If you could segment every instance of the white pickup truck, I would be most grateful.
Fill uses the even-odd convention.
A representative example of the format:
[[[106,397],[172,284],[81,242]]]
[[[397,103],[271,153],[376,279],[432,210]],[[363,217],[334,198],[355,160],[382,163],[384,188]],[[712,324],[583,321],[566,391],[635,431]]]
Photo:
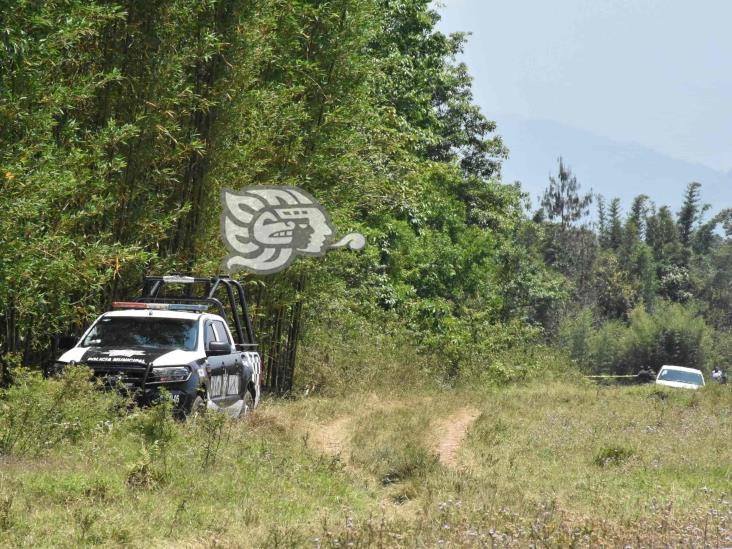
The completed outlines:
[[[656,384],[671,387],[693,389],[699,389],[705,385],[703,373],[697,369],[671,365],[663,365],[659,371],[656,378]]]
[[[66,365],[75,363],[87,365],[106,386],[126,390],[141,404],[148,404],[158,399],[163,386],[174,401],[176,415],[182,417],[204,408],[218,409],[237,416],[250,412],[259,403],[261,383],[261,362],[252,331],[243,291],[239,283],[226,277],[199,279],[189,277],[147,277],[142,297],[135,301],[113,303],[113,311],[102,314],[86,331],[74,346],[60,356],[54,367],[61,371]],[[166,285],[201,284],[206,286],[205,298],[160,297]],[[234,322],[234,334],[226,322],[226,310],[215,294],[222,289],[227,298],[233,298],[230,309]],[[219,315],[207,311],[212,307],[218,309]]]

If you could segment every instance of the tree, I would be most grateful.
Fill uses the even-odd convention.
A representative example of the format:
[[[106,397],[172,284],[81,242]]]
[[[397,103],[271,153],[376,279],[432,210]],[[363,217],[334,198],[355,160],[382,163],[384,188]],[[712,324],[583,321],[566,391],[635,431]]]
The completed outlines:
[[[622,225],[620,209],[620,198],[614,198],[611,202],[608,215],[608,237],[607,239],[608,245],[611,249],[616,250],[621,246],[622,240]]]
[[[638,290],[632,281],[628,273],[622,268],[616,255],[610,251],[599,257],[594,267],[593,279],[596,295],[596,307],[601,317],[605,319],[626,319],[629,312],[639,299]]]
[[[681,257],[681,251],[678,233],[678,226],[674,221],[670,210],[667,206],[663,206],[653,215],[648,217],[647,221],[646,240],[647,244],[652,248],[655,260],[658,264],[662,265],[679,264]]]
[[[643,239],[645,232],[645,222],[649,209],[648,203],[650,200],[648,196],[644,194],[635,197],[632,203],[626,224],[627,225],[631,224],[635,225],[637,232],[638,239]]]
[[[598,239],[600,246],[604,249],[606,248],[609,240],[608,227],[607,210],[606,212],[605,200],[603,196],[598,194],[596,198],[597,198],[598,231]]]
[[[545,191],[541,201],[542,208],[550,221],[558,220],[563,231],[589,213],[589,206],[592,201],[592,192],[585,195],[579,195],[580,186],[576,178],[560,156],[557,177],[549,176],[549,186]]]
[[[708,204],[700,205],[700,194],[701,184],[697,182],[692,182],[687,185],[682,206],[677,216],[677,220],[679,240],[684,250],[684,260],[688,262],[695,231],[697,227],[701,222],[703,215],[711,206]]]
[[[432,8],[432,0],[377,0],[378,11],[382,14],[382,31],[373,37],[370,46],[370,53],[379,60],[383,73],[377,81],[377,90],[385,102],[413,130],[412,137],[416,152],[423,158],[441,162],[458,162],[465,176],[473,176],[483,179],[498,176],[502,159],[506,158],[507,151],[500,137],[495,134],[496,124],[485,117],[474,103],[471,86],[472,80],[464,63],[458,63],[455,59],[462,51],[466,38],[464,33],[444,34],[436,30],[440,15]]]

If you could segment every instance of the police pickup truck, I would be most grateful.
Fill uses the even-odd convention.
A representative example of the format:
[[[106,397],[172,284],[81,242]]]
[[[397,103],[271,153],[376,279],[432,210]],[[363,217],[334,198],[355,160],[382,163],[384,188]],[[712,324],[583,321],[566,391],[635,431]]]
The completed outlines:
[[[113,302],[112,311],[102,314],[86,331],[76,344],[58,359],[54,369],[59,370],[70,364],[85,364],[105,386],[126,391],[140,404],[148,404],[159,399],[163,387],[174,401],[174,413],[179,418],[207,408],[221,410],[235,417],[249,413],[259,402],[260,392],[261,362],[254,337],[243,288],[240,283],[227,277],[198,278],[175,276],[146,277],[142,296],[135,301]],[[187,287],[184,296],[169,294],[170,287]],[[193,286],[203,286],[204,291],[201,297],[191,297]],[[226,320],[230,315],[233,321],[233,334]],[[222,296],[227,308],[217,296]],[[217,313],[208,312],[213,307]]]

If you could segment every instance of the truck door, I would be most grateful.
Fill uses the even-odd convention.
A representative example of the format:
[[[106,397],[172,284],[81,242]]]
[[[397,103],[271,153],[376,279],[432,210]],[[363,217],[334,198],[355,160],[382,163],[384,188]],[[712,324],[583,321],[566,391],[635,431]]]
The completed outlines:
[[[240,400],[242,388],[240,371],[241,367],[240,353],[236,351],[223,322],[216,320],[209,320],[205,322],[204,341],[207,350],[209,350],[209,343],[213,341],[224,342],[229,344],[231,352],[227,354],[207,356],[210,377],[208,390],[210,399],[220,405],[230,404]]]

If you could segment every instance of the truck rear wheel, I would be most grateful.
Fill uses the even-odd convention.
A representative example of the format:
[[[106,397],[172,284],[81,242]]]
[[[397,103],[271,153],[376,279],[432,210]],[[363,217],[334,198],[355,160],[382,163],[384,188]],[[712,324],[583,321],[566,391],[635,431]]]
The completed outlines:
[[[244,394],[242,399],[243,401],[240,415],[243,416],[249,415],[253,412],[255,403],[254,398],[251,392],[247,389]]]

